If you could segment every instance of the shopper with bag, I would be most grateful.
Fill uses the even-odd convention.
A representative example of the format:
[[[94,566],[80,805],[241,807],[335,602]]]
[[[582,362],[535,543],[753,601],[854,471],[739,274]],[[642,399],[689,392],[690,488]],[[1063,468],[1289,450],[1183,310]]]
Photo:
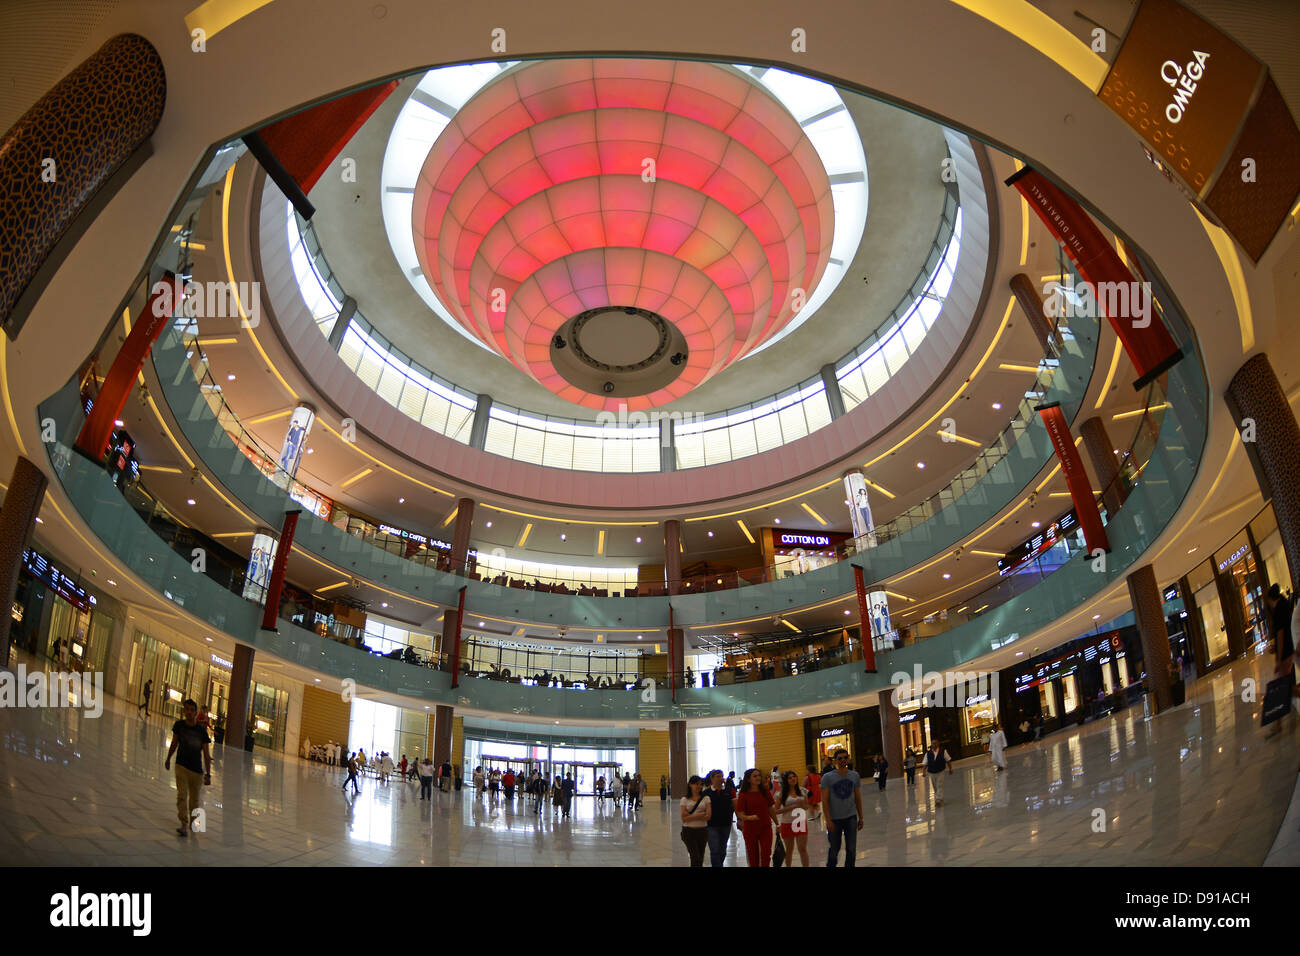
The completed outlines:
[[[680,815],[682,822],[680,837],[686,847],[692,868],[703,867],[704,854],[708,844],[709,819],[711,813],[712,803],[705,791],[703,778],[693,774],[688,781],[688,795],[680,800]]]
[[[873,777],[877,781],[880,791],[884,791],[886,787],[888,766],[888,762],[882,754],[878,754],[874,763],[874,770]]]

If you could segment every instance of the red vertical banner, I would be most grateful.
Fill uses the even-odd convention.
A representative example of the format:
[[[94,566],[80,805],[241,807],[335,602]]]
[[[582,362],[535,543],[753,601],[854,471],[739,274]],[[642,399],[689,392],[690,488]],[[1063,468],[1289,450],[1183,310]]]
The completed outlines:
[[[868,673],[875,673],[877,669],[875,660],[874,641],[863,570],[855,564],[853,568],[860,620],[860,635],[864,649],[864,670]]]
[[[137,315],[135,323],[107,373],[76,441],[76,447],[94,460],[101,460],[109,444],[115,421],[120,418],[128,397],[152,345],[181,306],[184,292],[183,285],[176,276],[169,272],[152,287],[145,309]]]
[[[291,550],[297,522],[301,509],[287,511],[272,567],[262,625],[263,630],[276,630],[279,605],[284,583],[288,557]]]
[[[1087,549],[1091,553],[1098,549],[1109,552],[1110,547],[1100,516],[1090,482],[1059,403],[1037,407],[1055,450],[1072,499],[1076,515],[1083,530]]]
[[[451,688],[459,687],[461,644],[461,638],[465,606],[465,602],[467,586],[462,586],[459,590],[458,604],[455,627],[451,657],[451,667],[452,675]]]
[[[1060,242],[1087,285],[1099,311],[1108,319],[1138,372],[1135,389],[1139,389],[1181,360],[1182,353],[1155,311],[1148,285],[1137,281],[1089,215],[1077,202],[1035,170],[1025,167],[1005,181],[1020,192],[1048,229]]]

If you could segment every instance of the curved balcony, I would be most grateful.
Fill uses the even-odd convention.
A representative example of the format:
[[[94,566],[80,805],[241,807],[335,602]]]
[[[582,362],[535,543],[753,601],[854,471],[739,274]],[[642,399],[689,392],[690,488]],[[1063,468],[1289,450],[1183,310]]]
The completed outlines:
[[[877,529],[877,546],[851,562],[861,564],[873,582],[920,563],[959,541],[1012,501],[1054,454],[1046,432],[1027,399],[1004,434],[945,489]],[[223,403],[214,382],[204,381],[205,363],[197,344],[171,329],[156,344],[151,355],[165,401],[193,449],[228,489],[269,527],[278,527],[288,503],[288,488],[313,511],[311,490],[290,484],[285,475],[266,472],[275,456],[259,448]],[[412,598],[444,605],[453,604],[465,578],[376,546],[378,528],[368,542],[308,512],[300,522],[294,543],[346,572]],[[670,599],[679,624],[694,625],[786,612],[848,593],[854,585],[850,563],[844,562],[790,578],[775,579],[767,571],[739,579],[752,586],[680,594]],[[469,608],[489,608],[521,620],[600,628],[658,628],[667,622],[669,597],[658,595],[635,600],[524,589],[470,581]],[[1061,402],[1071,418],[1084,395],[1095,358],[1099,330],[1094,319],[1075,319],[1064,347],[1039,376],[1039,388],[1045,400]]]
[[[1015,641],[1047,625],[1110,586],[1138,561],[1177,512],[1196,474],[1206,435],[1207,392],[1197,364],[1186,360],[1166,375],[1164,416],[1138,483],[1107,527],[1112,547],[1105,572],[1095,572],[1089,560],[1073,559],[1013,600],[941,634],[881,654],[877,673],[866,674],[852,663],[788,677],[710,688],[610,690],[528,687],[496,680],[466,678],[454,689],[450,673],[363,652],[281,621],[278,632],[259,631],[261,608],[199,573],[149,528],[101,468],[60,442],[47,445],[58,481],[83,521],[127,567],[166,598],[237,639],[277,657],[379,690],[478,711],[518,714],[541,719],[640,721],[734,716],[837,700],[884,689],[896,672],[948,670]],[[84,414],[74,383],[41,405],[40,416],[56,421],[56,435],[75,436]]]

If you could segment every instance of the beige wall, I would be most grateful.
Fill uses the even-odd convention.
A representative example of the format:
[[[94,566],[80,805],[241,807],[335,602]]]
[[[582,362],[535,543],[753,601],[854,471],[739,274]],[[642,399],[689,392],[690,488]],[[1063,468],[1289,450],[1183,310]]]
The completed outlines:
[[[806,770],[804,723],[801,719],[786,721],[755,724],[755,757],[757,766],[766,776],[775,764],[783,772],[790,769],[796,770],[802,778]]]
[[[302,689],[302,701],[300,738],[310,739],[314,745],[324,744],[331,739],[345,748],[349,731],[351,703],[342,699],[342,694],[325,691],[305,684]]]
[[[668,731],[663,731],[641,729],[639,735],[638,769],[647,785],[646,796],[658,798],[660,777],[669,773],[668,750]]]

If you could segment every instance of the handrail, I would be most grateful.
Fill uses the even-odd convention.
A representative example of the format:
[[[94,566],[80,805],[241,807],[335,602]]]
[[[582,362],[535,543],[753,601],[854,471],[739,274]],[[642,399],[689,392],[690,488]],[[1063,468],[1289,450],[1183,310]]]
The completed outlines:
[[[463,563],[423,542],[386,533],[375,520],[355,512],[287,474],[276,462],[276,457],[249,432],[225,400],[220,386],[211,375],[208,359],[198,339],[196,322],[181,332],[191,359],[191,369],[213,414],[237,446],[265,476],[319,516],[380,549],[437,570],[507,587],[600,597],[615,596],[662,596],[671,593],[707,593],[772,582],[793,573],[775,564],[717,571],[649,585],[623,586],[621,594],[611,588],[591,585],[591,574],[529,574],[532,580],[493,567],[490,556],[471,554]],[[1018,405],[1016,416],[973,461],[940,490],[875,529],[872,542],[847,542],[828,563],[844,561],[866,549],[901,535],[927,520],[974,488],[985,474],[1006,457],[1037,416],[1033,402],[1024,397]],[[1053,325],[1048,352],[1041,363],[1030,392],[1045,396],[1057,373],[1062,349],[1055,346],[1063,331],[1059,321]]]

